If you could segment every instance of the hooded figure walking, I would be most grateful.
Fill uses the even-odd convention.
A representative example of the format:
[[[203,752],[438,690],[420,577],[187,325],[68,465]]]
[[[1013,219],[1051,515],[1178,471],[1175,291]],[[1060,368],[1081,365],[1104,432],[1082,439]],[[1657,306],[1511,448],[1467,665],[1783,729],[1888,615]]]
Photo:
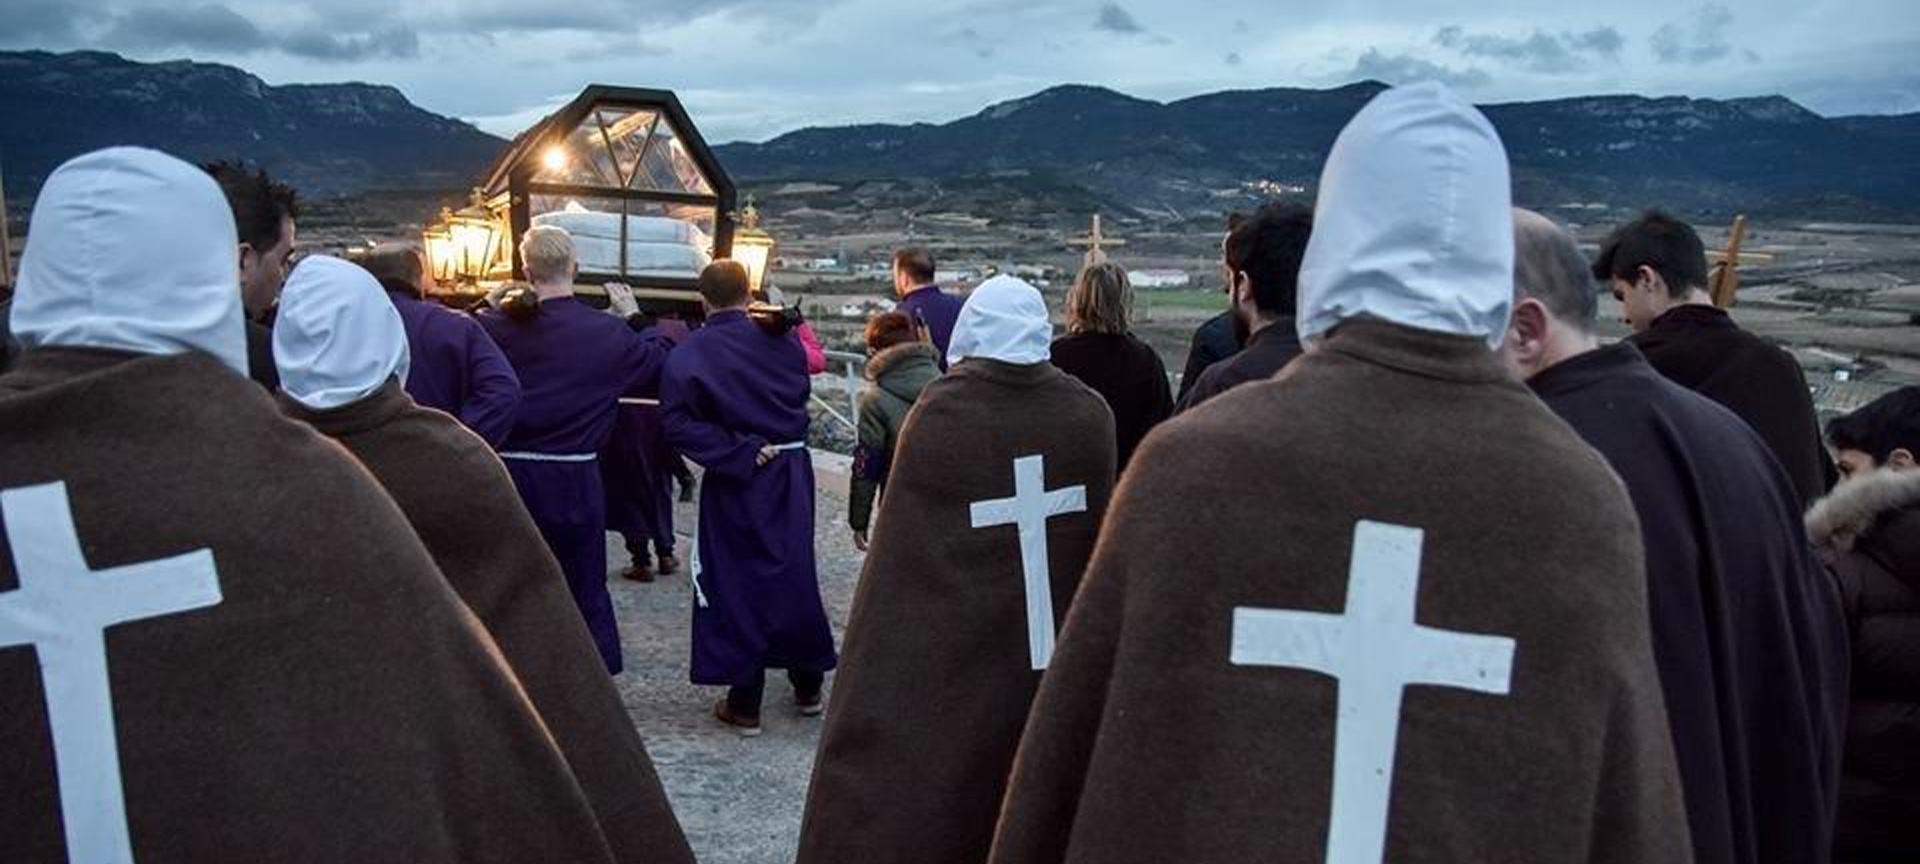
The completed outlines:
[[[403,386],[412,365],[404,315],[388,301],[374,277],[354,264],[319,255],[297,265],[284,290],[273,335],[283,411],[336,440],[363,463],[405,513],[449,583],[485,627],[563,753],[594,810],[616,862],[692,862],[693,858],[646,750],[570,598],[564,576],[488,444],[451,415],[416,405]]]
[[[799,864],[869,863],[976,864],[986,857],[1013,755],[1052,646],[1092,550],[1115,478],[1114,418],[1102,396],[1049,363],[1050,324],[1042,295],[1023,281],[1000,275],[976,287],[960,313],[949,351],[949,373],[928,385],[905,424],[845,636],[844,653],[812,777],[799,848]]]
[[[282,415],[247,375],[248,357],[234,251],[235,224],[216,184],[197,168],[149,149],[115,148],[77,157],[51,174],[37,201],[12,323],[27,350],[0,382],[0,624],[0,862],[34,863],[268,861],[302,864],[404,860],[423,864],[615,861],[593,807],[512,673],[392,500],[340,446]]]
[[[1021,741],[991,858],[994,864],[1279,861],[1377,864],[1384,861],[1689,862],[1691,849],[1650,641],[1639,534],[1631,504],[1607,464],[1506,372],[1495,354],[1511,310],[1513,242],[1507,158],[1490,122],[1437,83],[1387,90],[1359,112],[1335,142],[1320,184],[1315,224],[1301,273],[1298,324],[1310,351],[1276,379],[1243,384],[1162,425],[1143,443],[1113,504]]]

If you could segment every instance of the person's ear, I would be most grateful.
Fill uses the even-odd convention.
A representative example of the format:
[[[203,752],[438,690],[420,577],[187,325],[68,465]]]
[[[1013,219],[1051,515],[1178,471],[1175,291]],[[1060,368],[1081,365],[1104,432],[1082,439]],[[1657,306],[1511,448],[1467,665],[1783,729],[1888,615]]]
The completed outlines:
[[[1895,470],[1908,470],[1914,468],[1915,464],[1914,454],[1906,448],[1896,448],[1889,455],[1886,461],[1887,466]]]
[[[1511,317],[1509,338],[1512,343],[1512,352],[1515,358],[1530,368],[1536,365],[1544,354],[1551,327],[1551,316],[1543,303],[1533,298],[1524,298],[1515,304]]]
[[[1236,304],[1244,303],[1251,305],[1256,301],[1254,286],[1249,276],[1243,271],[1234,271],[1232,275],[1233,281],[1233,299]]]
[[[242,273],[246,273],[252,265],[250,256],[257,257],[257,253],[249,243],[245,242],[241,242],[238,246],[238,254],[237,263]]]
[[[1635,288],[1661,295],[1667,294],[1666,286],[1663,277],[1651,267],[1646,265],[1641,265],[1636,269],[1635,278]]]

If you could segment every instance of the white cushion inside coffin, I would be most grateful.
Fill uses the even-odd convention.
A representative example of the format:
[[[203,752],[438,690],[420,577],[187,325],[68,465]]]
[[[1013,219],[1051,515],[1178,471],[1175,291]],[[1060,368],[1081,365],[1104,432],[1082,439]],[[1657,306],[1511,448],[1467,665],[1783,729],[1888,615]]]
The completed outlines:
[[[626,274],[633,276],[694,277],[711,262],[709,237],[696,226],[684,221],[667,217],[632,215],[626,217],[628,236]],[[568,210],[537,215],[531,220],[534,225],[552,225],[567,230],[574,240],[579,267],[582,271],[597,273],[620,273],[619,234],[620,214],[578,210]]]

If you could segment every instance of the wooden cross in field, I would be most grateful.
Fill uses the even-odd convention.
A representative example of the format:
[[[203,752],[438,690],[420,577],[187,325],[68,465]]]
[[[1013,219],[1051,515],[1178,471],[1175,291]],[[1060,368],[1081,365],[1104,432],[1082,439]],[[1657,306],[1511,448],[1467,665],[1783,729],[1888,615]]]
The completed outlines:
[[[1717,250],[1709,253],[1710,272],[1708,282],[1708,289],[1715,307],[1725,309],[1730,308],[1736,303],[1739,284],[1738,266],[1751,263],[1772,263],[1774,255],[1763,253],[1745,253],[1741,251],[1747,231],[1747,217],[1742,214],[1737,216],[1729,229],[1727,245],[1724,250]]]
[[[1083,268],[1106,262],[1106,248],[1126,245],[1126,240],[1107,236],[1103,233],[1100,213],[1095,213],[1092,217],[1091,233],[1082,237],[1068,239],[1068,245],[1088,247],[1083,260]]]

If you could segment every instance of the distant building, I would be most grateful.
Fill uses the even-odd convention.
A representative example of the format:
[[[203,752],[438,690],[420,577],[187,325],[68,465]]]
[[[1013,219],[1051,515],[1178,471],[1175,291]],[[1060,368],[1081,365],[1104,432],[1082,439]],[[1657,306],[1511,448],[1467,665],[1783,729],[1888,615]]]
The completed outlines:
[[[838,312],[839,317],[863,319],[893,311],[896,305],[893,301],[882,298],[868,298],[853,302],[845,303],[839,307]]]
[[[1192,282],[1192,276],[1184,270],[1164,269],[1143,269],[1128,271],[1128,278],[1133,287],[1146,290],[1188,287]]]

